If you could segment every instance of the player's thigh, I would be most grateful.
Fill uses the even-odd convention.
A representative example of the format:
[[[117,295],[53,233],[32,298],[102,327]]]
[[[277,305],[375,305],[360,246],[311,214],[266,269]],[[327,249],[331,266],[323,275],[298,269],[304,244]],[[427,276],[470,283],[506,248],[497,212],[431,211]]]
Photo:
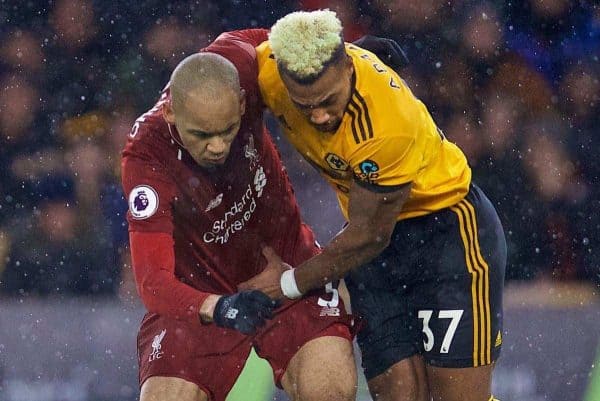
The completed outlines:
[[[256,337],[254,345],[258,355],[268,360],[273,369],[276,383],[279,387],[283,387],[293,400],[353,400],[356,389],[356,373],[351,341],[353,329],[352,317],[346,313],[343,303],[335,287],[329,286],[327,288],[313,292],[279,312],[274,319],[270,320]]]
[[[282,380],[283,387],[293,400],[330,400],[349,401],[354,400],[356,395],[357,379],[352,343],[348,338],[328,335],[316,338],[303,345],[290,361]]]
[[[147,379],[142,385],[140,393],[140,401],[208,401],[207,394],[195,384],[180,378],[174,377],[169,377],[155,376]]]
[[[224,401],[240,373],[250,352],[251,344],[249,340],[237,335],[233,330],[227,331],[214,325],[202,325],[198,322],[186,322],[149,314],[142,323],[138,337],[139,382],[141,386],[149,386],[159,378],[172,378],[174,385],[178,383],[183,392],[188,386],[184,383],[191,383],[201,390],[213,401]],[[152,385],[152,395],[160,391],[161,387]]]
[[[429,395],[425,364],[422,355],[414,355],[396,363],[384,372],[368,381],[368,385],[371,396],[376,401],[429,401]]]
[[[347,282],[354,313],[358,314],[363,320],[364,325],[358,335],[358,342],[362,356],[362,366],[372,397],[378,401],[396,400],[403,401],[424,401],[427,393],[427,384],[423,359],[420,353],[422,346],[421,333],[416,316],[412,309],[412,304],[407,296],[400,290],[391,291],[375,283],[378,287],[365,285],[363,280],[357,279],[357,275],[352,275]],[[393,257],[386,255],[381,255],[372,263],[389,266],[388,271],[395,268]]]
[[[427,366],[427,373],[430,383],[430,390],[433,401],[489,401],[491,394],[491,381],[493,365],[465,368],[444,368],[432,366]]]
[[[478,201],[471,192],[468,197],[440,216],[449,220],[448,230],[439,233],[431,253],[424,261],[424,273],[421,281],[414,284],[411,295],[414,311],[418,318],[422,334],[423,354],[427,363],[433,366],[449,368],[467,368],[491,365],[499,356],[502,342],[502,323],[503,319],[502,300],[503,279],[506,259],[501,244],[503,237],[498,231],[497,222],[489,216],[495,213],[489,203]]]
[[[429,387],[436,400],[489,400],[491,389],[491,376],[493,363],[499,358],[502,341],[502,293],[506,254],[503,232],[494,209],[479,189],[473,187],[468,196],[440,217],[447,218],[450,223],[445,233],[440,233],[437,240],[444,245],[437,247],[426,260],[427,272],[420,283],[416,284],[413,294],[413,300],[422,331],[423,355],[428,366],[427,370]]]
[[[390,268],[380,269],[382,274],[390,271],[395,267],[393,259],[387,255],[382,254],[371,263],[362,267],[358,273],[349,275],[346,279],[346,283],[350,296],[353,313],[361,319],[361,328],[357,335],[357,340],[362,356],[362,366],[367,382],[383,374],[396,364],[419,353],[422,347],[421,334],[416,315],[412,312],[412,304],[406,295],[400,292],[403,286],[399,285],[400,290],[384,288],[380,283],[367,281],[368,272],[376,266],[385,264]],[[390,277],[390,282],[395,278]]]

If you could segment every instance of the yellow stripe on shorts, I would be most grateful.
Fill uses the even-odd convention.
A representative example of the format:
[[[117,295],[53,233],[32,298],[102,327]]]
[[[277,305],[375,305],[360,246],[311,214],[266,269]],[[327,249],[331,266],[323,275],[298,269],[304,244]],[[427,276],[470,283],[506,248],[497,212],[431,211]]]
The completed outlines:
[[[491,363],[491,325],[489,295],[489,268],[481,253],[477,232],[477,223],[474,209],[471,203],[464,199],[450,209],[458,215],[460,232],[465,251],[465,259],[468,270],[472,277],[471,290],[473,314],[473,366],[477,366],[486,365]]]

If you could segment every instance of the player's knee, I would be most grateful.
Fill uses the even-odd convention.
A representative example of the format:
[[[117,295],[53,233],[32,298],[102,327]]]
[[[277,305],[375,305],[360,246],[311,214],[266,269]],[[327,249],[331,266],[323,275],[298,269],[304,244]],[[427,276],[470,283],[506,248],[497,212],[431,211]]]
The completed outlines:
[[[338,375],[327,378],[327,380],[321,380],[317,383],[313,382],[300,382],[297,388],[297,395],[296,400],[309,401],[352,401],[356,400],[357,383],[355,375],[338,372]]]
[[[310,400],[319,401],[323,400],[348,401],[355,399],[357,384],[356,368],[352,350],[352,343],[344,338],[333,336],[325,336],[313,340],[303,346],[290,363],[283,381],[284,387],[293,400]]]
[[[165,377],[155,376],[147,379],[142,386],[140,393],[140,401],[208,401],[207,394],[195,384],[179,378],[173,377]]]
[[[420,356],[414,356],[403,360],[395,364],[385,372],[369,380],[369,389],[373,399],[377,401],[427,401],[429,392],[424,362]]]
[[[420,383],[416,377],[398,377],[390,375],[386,375],[385,380],[382,376],[376,385],[370,381],[369,387],[372,398],[377,401],[419,401],[426,400],[426,391],[424,391],[424,383]]]
[[[331,378],[330,382],[333,382],[334,384],[328,387],[333,387],[334,391],[332,393],[332,399],[353,401],[356,399],[357,387],[357,378],[356,374],[354,370],[346,371],[342,374],[334,375],[335,377]]]
[[[293,398],[296,400],[309,401],[353,401],[356,399],[357,385],[357,375],[353,359],[350,364],[330,364],[327,369],[302,369],[301,374],[297,376],[297,379],[293,386],[295,393]],[[324,362],[321,367],[329,365]]]

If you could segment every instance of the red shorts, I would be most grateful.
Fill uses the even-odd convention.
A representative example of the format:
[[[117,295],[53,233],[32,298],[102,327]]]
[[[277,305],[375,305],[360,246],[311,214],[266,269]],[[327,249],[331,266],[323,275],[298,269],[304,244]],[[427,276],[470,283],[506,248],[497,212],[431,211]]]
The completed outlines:
[[[234,330],[221,328],[213,324],[207,324],[184,322],[166,318],[155,314],[147,314],[143,319],[138,337],[139,380],[141,386],[147,378],[154,376],[177,377],[196,384],[207,393],[210,400],[223,401],[239,376],[252,347],[254,347],[258,355],[268,361],[273,369],[275,381],[278,386],[290,360],[303,345],[313,339],[324,336],[338,336],[351,340],[354,333],[351,316],[346,314],[341,298],[336,308],[318,305],[319,296],[330,300],[332,295],[323,293],[305,297],[297,302],[284,306],[280,312],[253,336],[245,336]]]

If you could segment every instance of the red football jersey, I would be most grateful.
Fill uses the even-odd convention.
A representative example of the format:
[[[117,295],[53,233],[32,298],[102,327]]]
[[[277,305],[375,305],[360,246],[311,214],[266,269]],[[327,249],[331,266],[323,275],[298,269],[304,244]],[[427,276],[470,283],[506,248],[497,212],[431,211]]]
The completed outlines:
[[[175,276],[181,281],[203,292],[220,294],[236,292],[236,285],[254,276],[264,269],[266,261],[261,254],[261,247],[268,244],[288,263],[296,265],[317,252],[313,232],[301,223],[299,210],[292,189],[278,153],[262,121],[263,108],[257,82],[257,64],[253,48],[235,37],[245,32],[266,39],[265,30],[250,30],[223,35],[203,51],[210,51],[228,58],[239,70],[241,87],[246,91],[246,110],[239,133],[232,144],[229,156],[223,167],[216,171],[207,171],[198,166],[182,145],[175,127],[164,120],[160,105],[169,97],[168,88],[154,107],[137,119],[123,151],[122,178],[129,205],[128,219],[130,232],[151,232],[171,234],[174,240]]]

